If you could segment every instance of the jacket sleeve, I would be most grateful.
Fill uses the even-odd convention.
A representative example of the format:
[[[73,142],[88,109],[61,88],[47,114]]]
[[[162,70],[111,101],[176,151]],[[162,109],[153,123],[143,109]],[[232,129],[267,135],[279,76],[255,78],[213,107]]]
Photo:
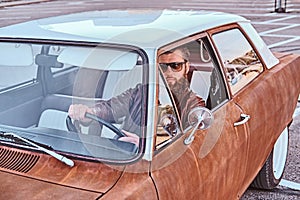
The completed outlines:
[[[99,117],[111,123],[115,123],[118,119],[128,115],[132,103],[132,99],[134,99],[136,94],[137,93],[139,89],[139,85],[138,84],[135,88],[131,88],[127,90],[121,94],[112,98],[108,100],[102,100],[97,102],[93,109],[93,112]]]

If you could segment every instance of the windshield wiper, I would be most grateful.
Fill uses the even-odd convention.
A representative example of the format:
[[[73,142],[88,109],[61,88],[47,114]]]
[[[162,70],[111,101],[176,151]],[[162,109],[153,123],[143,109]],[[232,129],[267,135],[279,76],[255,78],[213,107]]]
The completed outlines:
[[[15,137],[12,135],[7,135],[3,134],[7,132],[1,131],[0,131],[0,139],[1,141],[17,143],[23,145],[33,146],[29,144],[23,140],[20,139]],[[45,148],[49,150],[53,150],[54,149],[50,146],[46,144],[41,143],[36,141],[30,140],[32,139],[25,138],[27,140],[40,146]],[[25,137],[20,136],[18,136],[23,138]],[[19,134],[14,133],[17,135]]]
[[[14,133],[6,132],[2,134],[6,136],[11,136],[16,138],[31,145],[44,152],[52,156],[58,160],[62,162],[71,167],[75,166],[74,165],[74,162],[70,159],[66,158],[66,157],[59,154],[53,151],[47,149],[37,144]]]

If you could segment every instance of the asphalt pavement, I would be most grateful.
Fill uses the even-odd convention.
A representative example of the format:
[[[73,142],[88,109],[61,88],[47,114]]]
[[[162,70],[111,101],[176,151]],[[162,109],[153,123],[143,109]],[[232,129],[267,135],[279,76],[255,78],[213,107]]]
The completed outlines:
[[[155,0],[132,0],[128,1],[124,0],[63,0],[0,0],[0,27],[40,18],[65,14],[82,11],[95,10],[100,10],[112,8],[138,8],[142,7],[151,8],[166,8],[190,10],[213,10],[237,14],[249,19],[271,50],[275,51],[300,54],[300,0],[205,0],[167,0],[163,1]],[[293,122],[290,128],[289,154],[284,177],[284,182],[274,190],[268,191],[256,190],[249,188],[240,199],[273,199],[300,200],[300,191],[296,189],[291,189],[292,186],[299,187],[300,179],[300,103],[298,103],[296,114]]]

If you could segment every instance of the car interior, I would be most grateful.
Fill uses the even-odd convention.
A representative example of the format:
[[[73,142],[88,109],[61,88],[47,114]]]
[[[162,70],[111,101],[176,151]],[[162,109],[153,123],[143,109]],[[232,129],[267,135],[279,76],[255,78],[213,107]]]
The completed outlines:
[[[91,129],[82,130],[83,134],[78,138],[77,134],[70,134],[66,123],[68,108],[73,103],[82,103],[90,105],[95,104],[98,100],[107,99],[120,93],[130,85],[134,86],[142,80],[142,68],[139,62],[133,70],[116,70],[112,71],[92,69],[64,64],[58,61],[57,54],[51,53],[51,49],[58,47],[47,45],[43,45],[40,49],[35,48],[34,50],[39,52],[34,58],[34,63],[32,64],[36,69],[36,77],[31,80],[21,82],[8,87],[4,86],[0,92],[0,102],[2,106],[0,109],[0,124],[12,131],[12,127],[23,131],[21,135],[25,132],[26,138],[30,137],[42,143],[49,142],[53,148],[68,152],[77,145],[71,143],[82,141],[93,141],[91,149],[98,139],[94,137],[85,137],[84,134],[93,133],[99,130],[99,123],[94,123],[98,126],[91,126]],[[131,156],[136,154],[138,147],[132,144],[121,143],[122,152],[129,152],[127,156]],[[101,125],[102,134],[102,138],[112,138],[116,135],[106,127]],[[86,150],[87,147],[81,147],[72,150],[82,155],[90,155],[91,151]],[[99,140],[96,146],[103,147],[108,146],[108,140]],[[13,69],[9,66],[0,66],[0,71],[4,70],[8,71]],[[104,157],[113,158],[110,151],[107,149]],[[114,153],[116,159],[125,155],[119,153]],[[16,70],[26,70],[25,66],[19,66]],[[116,126],[121,126],[122,118],[120,120]],[[114,151],[119,152],[118,147]],[[59,143],[55,140],[62,141]],[[97,154],[92,156],[98,157]],[[60,140],[66,138],[66,140]]]
[[[65,137],[69,132],[70,127],[68,124],[68,109],[71,104],[76,103],[84,104],[92,106],[98,101],[102,99],[108,99],[121,93],[130,87],[135,87],[138,83],[142,83],[143,74],[141,60],[137,59],[134,67],[130,70],[114,70],[110,71],[103,69],[95,69],[91,67],[77,66],[71,63],[61,61],[59,57],[65,46],[45,45],[33,45],[33,52],[37,52],[34,58],[32,66],[34,65],[36,74],[34,78],[12,85],[8,87],[4,86],[0,93],[0,103],[5,106],[0,108],[0,123],[4,125],[23,128],[36,131],[45,132],[52,137],[59,135]],[[204,55],[199,54],[199,43],[192,42],[188,46],[191,50],[190,70],[188,77],[191,84],[191,89],[206,100],[208,109],[212,109],[227,98],[220,71],[215,68],[214,59],[209,57],[207,49],[203,49]],[[97,136],[101,135],[102,138],[114,138],[115,134],[106,127],[94,121],[89,127],[79,126],[74,121],[73,123],[80,131],[86,135],[93,135]],[[114,125],[119,129],[122,125],[122,119],[118,119]],[[0,66],[0,70],[11,70],[10,66]],[[26,69],[19,66],[15,71]],[[126,147],[135,152],[134,147]],[[66,149],[62,145],[60,149]]]

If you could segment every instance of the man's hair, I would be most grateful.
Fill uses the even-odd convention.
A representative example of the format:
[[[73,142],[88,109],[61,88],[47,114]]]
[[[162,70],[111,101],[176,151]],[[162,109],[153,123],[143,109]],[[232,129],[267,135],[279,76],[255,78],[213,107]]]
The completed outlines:
[[[176,51],[180,51],[181,55],[181,56],[184,60],[188,62],[189,61],[190,53],[189,49],[186,47],[177,47],[179,48],[175,48],[171,50],[165,52],[161,54],[161,55],[173,53]]]

